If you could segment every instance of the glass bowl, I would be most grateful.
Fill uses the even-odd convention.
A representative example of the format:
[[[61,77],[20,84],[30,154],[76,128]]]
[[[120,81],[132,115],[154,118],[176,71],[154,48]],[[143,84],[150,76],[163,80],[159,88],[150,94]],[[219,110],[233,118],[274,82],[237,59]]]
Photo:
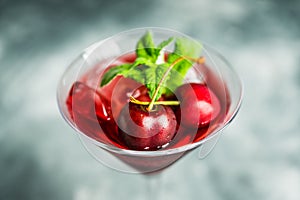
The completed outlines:
[[[59,109],[61,114],[65,120],[75,131],[90,154],[103,164],[109,167],[119,171],[131,173],[147,173],[161,170],[172,164],[187,153],[196,148],[201,147],[199,157],[203,158],[208,154],[215,144],[222,131],[234,118],[238,112],[242,98],[242,85],[238,76],[227,60],[219,53],[215,50],[207,45],[202,43],[202,52],[200,56],[205,57],[205,65],[191,68],[186,82],[205,82],[209,87],[213,89],[220,99],[222,99],[221,104],[223,108],[223,117],[217,122],[208,127],[207,133],[206,137],[193,141],[181,146],[174,146],[174,148],[167,148],[154,151],[141,151],[125,149],[115,144],[103,133],[103,129],[100,124],[94,123],[89,130],[83,130],[77,122],[72,117],[68,109],[66,102],[72,86],[76,82],[80,81],[83,82],[95,91],[99,90],[99,82],[104,71],[109,67],[119,61],[120,57],[135,52],[137,41],[144,35],[146,31],[151,31],[153,35],[153,40],[158,43],[172,37],[186,38],[192,41],[195,41],[188,36],[173,30],[160,28],[140,28],[123,32],[93,44],[84,50],[66,69],[59,82],[57,90],[57,100]],[[174,47],[174,43],[165,48],[165,52],[171,52]],[[96,111],[90,120],[97,121]],[[197,133],[197,131],[193,131],[193,138]]]

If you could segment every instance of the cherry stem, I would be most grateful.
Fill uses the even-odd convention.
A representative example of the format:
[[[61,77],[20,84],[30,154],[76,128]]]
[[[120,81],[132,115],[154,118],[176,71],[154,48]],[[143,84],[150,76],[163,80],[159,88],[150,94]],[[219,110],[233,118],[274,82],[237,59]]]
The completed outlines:
[[[191,61],[195,62],[199,64],[201,64],[205,63],[205,57],[202,56],[198,58],[186,57],[185,58]]]
[[[149,105],[146,109],[149,111],[151,111],[155,103],[155,100],[158,94],[160,88],[162,84],[166,78],[168,74],[175,65],[179,62],[185,59],[202,64],[205,62],[205,58],[203,56],[199,58],[195,58],[183,56],[179,58],[172,63],[164,74],[157,87],[153,96]]]
[[[149,105],[146,109],[149,111],[151,111],[154,105],[155,100],[158,94],[160,88],[163,82],[166,78],[168,74],[171,70],[176,64],[184,59],[185,58],[181,57],[179,58],[172,63],[168,68],[166,72],[164,74],[157,87],[153,96]]]
[[[155,100],[154,105],[178,105],[181,103],[178,101],[156,101]],[[150,103],[151,102],[140,101],[131,96],[130,97],[130,102],[133,103],[141,105],[149,105]]]

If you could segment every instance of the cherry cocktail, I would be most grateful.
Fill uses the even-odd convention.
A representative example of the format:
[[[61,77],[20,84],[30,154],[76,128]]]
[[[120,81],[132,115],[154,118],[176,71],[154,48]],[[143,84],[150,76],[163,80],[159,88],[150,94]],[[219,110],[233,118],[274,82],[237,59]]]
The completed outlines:
[[[128,164],[140,172],[151,172],[165,167],[171,164],[187,152],[199,145],[224,126],[234,115],[230,109],[232,99],[228,88],[219,71],[214,69],[211,65],[215,64],[207,54],[202,44],[190,38],[174,35],[158,42],[153,39],[153,34],[151,30],[147,30],[136,41],[135,48],[131,51],[103,59],[98,59],[89,69],[82,73],[70,85],[65,100],[65,106],[67,110],[67,121],[81,133],[85,135],[102,148],[122,161]]]

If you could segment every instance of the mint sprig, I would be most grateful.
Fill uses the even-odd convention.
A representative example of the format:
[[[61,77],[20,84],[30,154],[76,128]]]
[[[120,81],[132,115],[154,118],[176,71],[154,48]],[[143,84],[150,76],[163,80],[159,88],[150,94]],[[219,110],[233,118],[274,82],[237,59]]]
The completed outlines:
[[[143,84],[147,87],[150,98],[155,98],[154,101],[158,100],[163,94],[168,95],[178,87],[181,85],[186,74],[189,69],[193,64],[194,60],[198,58],[201,52],[202,46],[196,41],[184,38],[175,38],[171,37],[156,46],[153,40],[152,34],[149,30],[141,37],[136,46],[136,60],[132,63],[125,63],[121,65],[113,67],[104,74],[100,85],[104,86],[110,82],[115,77],[119,75],[135,80]],[[175,40],[174,51],[168,54],[166,61],[164,48],[174,41]],[[169,66],[172,66],[172,69],[168,71]],[[167,76],[164,75],[167,71]]]
[[[149,68],[145,70],[145,82],[147,89],[148,87],[148,92],[151,99],[154,97],[155,90],[158,88],[158,85],[161,79],[163,78],[164,74],[169,66],[168,64],[162,64],[155,67]],[[158,95],[155,98],[155,100],[158,100],[161,96],[161,95],[165,93],[166,89],[165,84],[165,80],[164,82],[158,91]]]
[[[136,48],[136,52],[137,58],[143,58],[147,59],[153,63],[156,63],[160,55],[161,50],[173,41],[173,37],[169,38],[169,39],[162,42],[157,46],[154,44],[152,33],[148,31],[137,43]]]
[[[166,92],[174,91],[179,85],[181,85],[188,71],[193,64],[194,60],[198,58],[202,50],[202,45],[199,43],[193,40],[184,38],[176,38],[175,44],[175,48],[174,52],[168,55],[167,63],[172,63],[174,62],[181,57],[182,57],[186,58],[176,64],[170,72],[170,77],[167,82],[167,85],[169,89]]]

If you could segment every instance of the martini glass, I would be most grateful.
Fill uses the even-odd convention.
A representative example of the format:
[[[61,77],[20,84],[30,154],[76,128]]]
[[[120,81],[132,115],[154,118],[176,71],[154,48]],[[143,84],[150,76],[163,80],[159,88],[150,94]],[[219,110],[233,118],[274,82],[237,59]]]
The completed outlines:
[[[199,130],[191,130],[188,138],[180,136],[180,127],[174,139],[174,145],[169,147],[154,151],[142,151],[126,149],[114,142],[105,132],[113,132],[114,130],[111,125],[98,123],[96,111],[94,102],[72,102],[73,106],[79,106],[81,110],[85,110],[85,106],[89,108],[89,118],[79,116],[75,118],[76,114],[71,113],[66,102],[70,94],[73,83],[79,83],[89,89],[91,94],[98,92],[101,93],[100,98],[104,98],[110,95],[112,100],[120,98],[119,94],[123,92],[125,83],[121,79],[116,81],[114,91],[100,89],[99,85],[102,76],[106,69],[114,65],[120,64],[126,60],[132,59],[138,39],[142,37],[146,31],[151,31],[153,35],[153,39],[157,44],[171,37],[177,37],[186,38],[192,41],[195,41],[188,36],[170,29],[154,28],[140,28],[120,33],[104,40],[94,43],[83,51],[65,71],[58,85],[57,94],[57,100],[60,112],[64,119],[75,131],[80,138],[87,151],[96,159],[104,165],[121,172],[147,174],[156,174],[174,163],[183,156],[195,149],[199,149],[199,158],[204,158],[212,150],[221,134],[223,129],[233,120],[239,109],[242,98],[242,86],[239,78],[231,66],[225,58],[215,50],[207,45],[202,44],[202,52],[199,56],[205,57],[205,64],[198,64],[193,66],[189,71],[184,81],[187,82],[194,82],[205,83],[213,90],[220,100],[221,110],[220,116],[217,121],[209,125],[205,131],[205,137],[199,137]],[[164,49],[165,52],[172,52],[175,44],[171,44]],[[156,187],[155,180],[151,179],[149,184],[151,195],[151,188]],[[121,106],[117,103],[111,109],[116,109]]]

